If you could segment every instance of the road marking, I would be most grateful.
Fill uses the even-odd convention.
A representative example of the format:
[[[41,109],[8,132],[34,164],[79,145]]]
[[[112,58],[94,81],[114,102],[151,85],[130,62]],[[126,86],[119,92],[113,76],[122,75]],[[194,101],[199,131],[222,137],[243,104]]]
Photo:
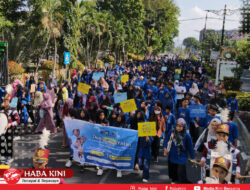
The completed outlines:
[[[112,170],[110,168],[107,172],[102,178],[99,183],[100,184],[104,184],[110,174]]]

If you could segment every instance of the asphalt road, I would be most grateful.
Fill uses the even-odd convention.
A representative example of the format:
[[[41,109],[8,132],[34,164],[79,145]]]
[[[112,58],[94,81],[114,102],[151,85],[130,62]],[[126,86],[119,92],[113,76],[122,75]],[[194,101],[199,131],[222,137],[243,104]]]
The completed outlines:
[[[74,173],[74,177],[69,179],[65,179],[66,183],[70,184],[75,183],[82,184],[86,183],[91,184],[133,184],[142,183],[142,178],[141,174],[136,171],[123,172],[123,178],[116,178],[116,170],[105,169],[102,176],[96,176],[97,171],[95,167],[87,166],[82,174],[80,171],[80,166],[75,162],[72,167]],[[32,168],[32,158],[34,153],[34,149],[38,146],[39,135],[24,135],[15,137],[14,154],[14,161],[11,166],[15,168]],[[49,168],[65,168],[65,164],[69,156],[69,150],[66,148],[61,148],[62,140],[62,132],[58,132],[58,133],[51,136],[48,147],[50,150]],[[160,151],[161,155],[158,163],[151,163],[150,172],[150,176],[149,183],[154,184],[166,184],[171,183],[168,174],[167,158],[163,156],[163,150]],[[189,163],[187,166],[187,175],[189,180],[193,183],[197,183],[200,179],[200,168],[196,167]],[[247,160],[241,157],[241,162],[242,168],[244,168]],[[242,135],[240,131],[240,140],[242,140],[241,144],[242,148],[246,143],[243,142]],[[243,150],[249,150],[249,147],[245,146]],[[250,181],[246,182],[250,183]]]

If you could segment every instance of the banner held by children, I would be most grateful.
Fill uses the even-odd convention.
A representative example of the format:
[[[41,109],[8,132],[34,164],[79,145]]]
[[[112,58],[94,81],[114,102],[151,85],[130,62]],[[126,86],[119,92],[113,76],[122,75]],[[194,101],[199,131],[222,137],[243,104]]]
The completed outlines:
[[[127,99],[127,93],[115,93],[114,96],[114,102],[115,104],[119,103],[123,101],[126,101]]]
[[[205,118],[207,114],[207,107],[202,105],[192,105],[189,107],[190,111],[190,118],[197,118],[195,117],[201,118]]]
[[[89,85],[83,83],[79,83],[78,86],[78,91],[83,93],[87,95],[88,95],[90,87]]]
[[[67,136],[70,143],[70,147],[73,152],[73,159],[77,162],[82,164],[86,163],[102,167],[111,168],[121,170],[133,170],[137,145],[138,137],[138,132],[134,130],[127,129],[121,128],[103,126],[96,124],[94,124],[84,121],[72,119],[65,119],[64,122]]]
[[[134,111],[138,110],[137,109],[137,107],[134,99],[130,99],[125,101],[124,101],[120,103],[121,107],[123,112],[126,113]]]
[[[156,136],[156,123],[154,122],[145,122],[141,123],[138,123],[138,136],[141,137],[152,136]]]

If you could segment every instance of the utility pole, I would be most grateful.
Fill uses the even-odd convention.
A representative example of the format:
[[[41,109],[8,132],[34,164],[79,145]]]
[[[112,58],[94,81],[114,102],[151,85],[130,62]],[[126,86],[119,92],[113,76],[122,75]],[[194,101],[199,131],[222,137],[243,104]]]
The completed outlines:
[[[225,4],[224,11],[223,24],[222,29],[221,42],[221,49],[223,46],[224,42],[224,38],[225,26],[225,22],[227,11],[226,6]]]
[[[202,36],[201,40],[202,42],[205,38],[207,25],[208,12],[210,11],[207,11],[205,20],[205,24],[203,32],[203,38]],[[204,50],[202,46],[202,50],[201,63],[203,60]]]

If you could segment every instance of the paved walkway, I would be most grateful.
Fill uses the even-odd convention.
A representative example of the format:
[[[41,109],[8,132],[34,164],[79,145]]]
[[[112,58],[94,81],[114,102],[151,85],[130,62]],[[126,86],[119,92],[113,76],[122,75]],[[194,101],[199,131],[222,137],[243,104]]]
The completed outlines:
[[[128,172],[123,172],[123,178],[116,178],[116,170],[105,169],[103,176],[97,176],[96,173],[97,171],[95,167],[87,167],[83,173],[80,173],[80,167],[75,163],[72,167],[74,174],[74,178],[66,179],[66,183],[76,183],[105,184],[109,184],[113,183],[120,184],[133,184],[142,183],[141,179],[141,175],[136,171]],[[15,142],[15,152],[14,156],[15,160],[12,164],[12,167],[17,168],[32,168],[32,158],[34,153],[34,149],[38,146],[39,135],[25,135],[21,137],[16,137]],[[49,143],[50,154],[49,167],[52,168],[65,168],[65,164],[69,156],[69,152],[67,148],[61,148],[62,140],[62,131],[56,134],[51,136]],[[150,176],[149,183],[156,184],[168,184],[172,181],[169,179],[168,172],[167,158],[163,156],[163,151],[162,148],[160,152],[159,163],[151,163],[150,172]],[[200,179],[200,167],[196,167],[188,162],[187,167],[187,175],[189,180],[193,183],[197,183]],[[241,132],[239,134],[240,145],[240,149],[245,155],[250,155],[250,151],[249,146],[245,143]],[[247,161],[243,154],[241,154],[241,158],[242,172],[244,169]],[[250,179],[246,182],[250,183]]]

